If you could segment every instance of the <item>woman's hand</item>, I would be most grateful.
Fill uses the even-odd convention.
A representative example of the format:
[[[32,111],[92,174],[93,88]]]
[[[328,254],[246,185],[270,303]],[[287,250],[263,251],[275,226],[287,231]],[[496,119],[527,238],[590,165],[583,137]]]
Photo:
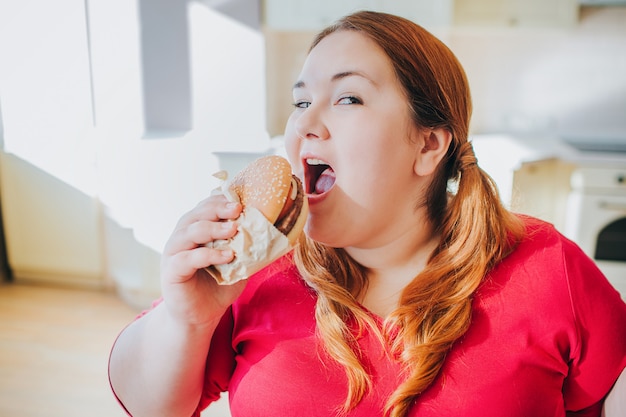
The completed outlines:
[[[237,233],[236,224],[232,220],[238,218],[242,210],[241,205],[229,203],[225,197],[220,195],[207,198],[180,219],[165,247],[162,257],[162,288],[163,302],[124,329],[117,339],[111,352],[109,367],[110,380],[115,392],[133,416],[172,416],[191,415],[196,408],[202,392],[207,355],[215,328],[227,309],[245,288],[245,280],[231,286],[221,286],[203,269],[210,265],[230,262],[236,254],[206,247],[206,243],[219,239],[228,239]]]
[[[215,195],[204,200],[180,219],[166,245],[162,256],[161,273],[162,294],[167,309],[174,319],[189,325],[203,325],[219,319],[225,311],[242,292],[246,281],[241,281],[231,286],[218,285],[204,268],[210,265],[223,264],[232,261],[235,255],[231,250],[220,250],[207,247],[207,243],[215,240],[232,238],[237,232],[237,225],[234,221],[242,212],[241,204],[229,202],[223,195]]]

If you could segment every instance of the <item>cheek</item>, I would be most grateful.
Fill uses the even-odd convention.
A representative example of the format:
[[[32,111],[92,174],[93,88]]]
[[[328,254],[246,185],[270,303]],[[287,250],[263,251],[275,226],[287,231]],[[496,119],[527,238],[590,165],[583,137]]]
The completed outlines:
[[[382,200],[398,198],[398,188],[410,186],[413,179],[414,148],[398,137],[387,137],[381,136],[382,140],[372,140],[353,145],[351,149],[344,149],[343,154],[351,156],[342,160],[345,175],[346,186],[350,188],[351,197],[357,199],[361,202],[366,199],[377,201],[384,195],[388,196]]]
[[[300,155],[300,141],[297,136],[294,127],[293,114],[288,120],[285,128],[284,137],[285,150],[290,163],[295,174],[301,177],[301,171],[299,153]]]

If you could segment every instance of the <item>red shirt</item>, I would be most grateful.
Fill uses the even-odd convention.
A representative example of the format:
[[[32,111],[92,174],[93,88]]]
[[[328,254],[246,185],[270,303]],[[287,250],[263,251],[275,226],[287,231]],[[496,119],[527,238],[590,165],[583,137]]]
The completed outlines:
[[[515,251],[498,265],[487,277],[475,296],[471,328],[452,348],[437,379],[417,400],[409,415],[423,417],[459,416],[496,417],[600,416],[602,400],[626,364],[626,305],[590,259],[575,245],[545,223],[528,218],[528,235]],[[333,416],[346,397],[346,378],[342,367],[324,357],[315,334],[314,311],[316,296],[301,279],[290,257],[286,256],[252,277],[243,294],[224,317],[213,339],[207,367],[205,390],[199,410],[205,407],[223,391],[229,391],[232,415],[236,417],[285,416]],[[386,358],[376,339],[367,334],[359,340],[373,379],[373,388],[348,417],[380,417],[387,398],[401,382],[400,366]]]

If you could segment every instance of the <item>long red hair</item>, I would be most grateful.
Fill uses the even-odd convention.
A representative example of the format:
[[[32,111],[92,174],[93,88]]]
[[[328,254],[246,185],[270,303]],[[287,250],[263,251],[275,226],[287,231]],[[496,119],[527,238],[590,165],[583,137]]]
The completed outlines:
[[[407,378],[388,399],[386,413],[392,417],[405,416],[421,393],[429,387],[439,373],[448,350],[470,327],[472,296],[489,270],[512,251],[524,230],[518,218],[503,207],[495,183],[477,164],[468,135],[471,107],[470,91],[465,73],[455,56],[441,41],[420,26],[404,18],[382,13],[363,11],[345,17],[318,34],[312,44],[311,50],[325,37],[337,31],[357,31],[372,39],[385,51],[408,98],[414,121],[419,127],[446,128],[452,135],[452,142],[424,198],[429,218],[441,239],[426,266],[402,292],[398,306],[387,319],[381,332],[357,301],[367,287],[367,270],[349,257],[342,249],[329,247],[305,238],[296,250],[295,259],[303,278],[317,292],[316,317],[320,338],[327,353],[344,367],[349,382],[348,397],[342,409],[345,413],[357,404],[370,388],[371,380],[359,358],[356,330],[348,325],[351,320],[357,322],[359,328],[377,332],[393,358],[402,361]]]

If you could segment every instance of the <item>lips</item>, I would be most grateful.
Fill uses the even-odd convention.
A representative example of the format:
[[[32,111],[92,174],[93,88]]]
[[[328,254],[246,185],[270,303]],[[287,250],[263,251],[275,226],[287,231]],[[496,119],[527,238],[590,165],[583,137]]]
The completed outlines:
[[[335,172],[328,163],[320,159],[312,158],[307,158],[305,161],[305,183],[306,193],[310,195],[320,195],[329,191],[335,183]]]

